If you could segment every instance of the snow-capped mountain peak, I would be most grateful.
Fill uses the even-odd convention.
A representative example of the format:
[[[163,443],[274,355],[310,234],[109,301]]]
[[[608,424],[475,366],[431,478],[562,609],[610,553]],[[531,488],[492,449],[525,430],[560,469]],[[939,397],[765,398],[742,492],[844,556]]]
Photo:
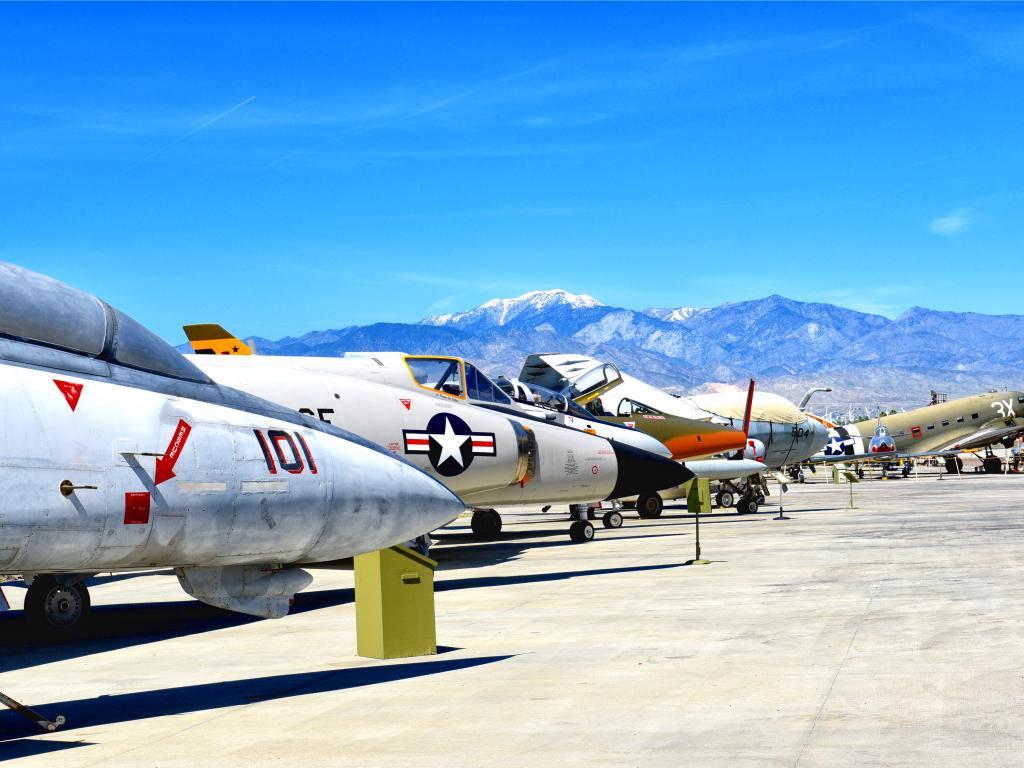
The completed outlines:
[[[679,307],[677,308],[652,308],[644,310],[644,314],[666,322],[673,323],[683,322],[700,313],[707,311],[706,308],[686,307]]]
[[[524,314],[528,316],[537,313],[544,313],[556,310],[577,310],[604,307],[603,303],[586,294],[576,294],[560,289],[530,291],[514,298],[493,298],[473,310],[429,317],[420,322],[423,324],[439,326],[452,325],[460,327],[482,324],[493,326],[503,326]]]

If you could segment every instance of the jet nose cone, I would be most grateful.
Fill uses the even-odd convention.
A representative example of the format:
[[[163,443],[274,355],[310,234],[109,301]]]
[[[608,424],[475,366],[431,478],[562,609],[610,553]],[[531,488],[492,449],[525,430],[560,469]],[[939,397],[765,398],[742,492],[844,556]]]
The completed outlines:
[[[612,491],[606,498],[611,499],[633,496],[643,492],[658,491],[677,486],[692,478],[694,474],[681,464],[659,455],[617,442],[610,443],[615,451],[618,468],[616,483]]]
[[[699,433],[675,436],[666,441],[666,445],[672,453],[673,458],[680,460],[704,456],[709,456],[745,448],[746,436],[742,431],[710,425],[704,425]]]
[[[406,541],[446,525],[459,516],[466,508],[465,503],[442,483],[412,465],[396,461],[397,469],[384,487],[388,493],[395,497],[393,507],[398,517],[396,522],[398,541]]]
[[[807,458],[822,451],[828,440],[828,428],[820,422],[812,418],[808,418],[807,423],[810,429],[809,444],[803,458]]]

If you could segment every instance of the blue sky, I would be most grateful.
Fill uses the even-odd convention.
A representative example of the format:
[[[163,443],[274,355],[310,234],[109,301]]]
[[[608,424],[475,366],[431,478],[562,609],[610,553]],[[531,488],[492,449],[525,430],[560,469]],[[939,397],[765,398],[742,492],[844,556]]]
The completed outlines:
[[[1020,313],[1019,289],[1009,278],[1019,270],[1024,216],[1024,14],[1019,5],[486,4],[116,5],[0,5],[0,256],[94,291],[176,343],[182,322],[219,321],[243,333],[270,337],[379,321],[409,321],[534,289],[560,287],[628,307],[708,305],[778,293],[801,300],[823,300],[892,316],[911,307]]]

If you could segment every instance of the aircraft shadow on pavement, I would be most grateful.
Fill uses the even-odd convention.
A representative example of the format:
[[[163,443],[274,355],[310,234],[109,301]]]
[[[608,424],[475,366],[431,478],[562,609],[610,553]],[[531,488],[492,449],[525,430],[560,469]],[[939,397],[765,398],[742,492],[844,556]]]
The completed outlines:
[[[42,639],[25,624],[21,610],[0,613],[0,673],[164,640],[244,625],[266,619],[216,608],[194,600],[137,603],[95,607],[89,624],[77,637],[55,642]],[[571,570],[521,575],[457,578],[438,581],[434,587],[437,592],[517,584],[564,580],[578,577],[657,570],[683,566],[677,563],[582,570]],[[353,603],[355,598],[353,588],[339,588],[298,593],[290,613],[295,614]]]
[[[578,577],[643,572],[678,568],[684,566],[685,562],[675,562],[653,565],[631,566],[582,570],[569,570],[550,573],[524,574],[510,576],[472,577],[440,581],[435,584],[435,592],[441,592],[462,589],[567,580]]]
[[[37,706],[48,717],[64,716],[68,721],[57,735],[78,729],[164,716],[204,711],[289,698],[311,694],[332,692],[471,668],[505,660],[513,656],[507,654],[461,659],[441,659],[277,675],[128,693],[98,696],[93,698],[51,703]],[[0,744],[20,740],[40,733],[35,726],[13,711],[4,709],[0,714]],[[50,744],[47,740],[20,741],[23,750],[28,743]],[[7,746],[2,746],[0,755],[6,755]],[[49,751],[45,746],[39,751]]]

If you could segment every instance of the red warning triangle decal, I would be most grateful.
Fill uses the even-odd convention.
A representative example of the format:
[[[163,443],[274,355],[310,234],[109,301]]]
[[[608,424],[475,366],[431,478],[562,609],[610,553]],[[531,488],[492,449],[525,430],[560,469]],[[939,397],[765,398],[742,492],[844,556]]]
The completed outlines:
[[[75,411],[83,389],[83,384],[54,379],[54,383],[64,396],[71,410]]]
[[[407,411],[411,411],[411,399],[399,398],[400,402],[405,408]]]

